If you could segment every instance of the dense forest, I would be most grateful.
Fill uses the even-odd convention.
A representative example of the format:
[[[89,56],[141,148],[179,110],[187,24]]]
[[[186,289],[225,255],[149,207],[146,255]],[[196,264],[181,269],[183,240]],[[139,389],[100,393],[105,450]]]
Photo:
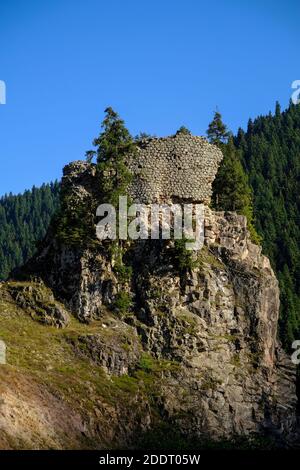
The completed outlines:
[[[286,111],[282,112],[277,102],[274,115],[260,116],[253,121],[249,121],[247,131],[239,130],[234,140],[253,191],[254,220],[258,232],[262,237],[263,250],[270,258],[280,283],[281,295],[280,335],[286,348],[290,350],[293,339],[299,339],[300,329],[300,107],[291,103]]]
[[[214,184],[213,206],[217,209],[234,210],[247,215],[251,234],[254,241],[262,243],[264,252],[269,256],[279,279],[281,294],[280,335],[286,348],[290,349],[293,339],[298,338],[300,333],[300,107],[292,104],[283,113],[277,103],[275,113],[258,117],[253,121],[249,120],[247,131],[240,129],[236,136],[231,136],[226,127],[222,122],[220,113],[216,113],[215,117],[208,129],[208,138],[221,147],[225,156]],[[23,263],[34,253],[37,241],[43,238],[52,217],[59,204],[59,184],[55,183],[32,189],[19,196],[8,195],[0,198],[0,279],[5,279],[13,268]]]
[[[43,238],[49,225],[51,219],[59,204],[59,183],[50,183],[38,188],[33,187],[31,191],[26,191],[22,194],[16,195],[11,194],[3,196],[0,200],[0,280],[6,279],[12,269],[23,264],[35,251],[37,242]]]
[[[247,130],[239,129],[236,136],[232,136],[223,122],[221,114],[217,111],[207,131],[209,141],[221,147],[224,157],[213,185],[213,193],[212,206],[218,210],[234,210],[247,216],[249,228],[253,241],[262,244],[264,253],[268,255],[279,280],[281,295],[281,307],[279,327],[280,336],[286,349],[290,349],[294,339],[298,339],[300,334],[300,107],[291,103],[285,111],[281,112],[280,105],[276,102],[275,113],[270,113],[266,116],[260,116],[253,121],[249,120]]]

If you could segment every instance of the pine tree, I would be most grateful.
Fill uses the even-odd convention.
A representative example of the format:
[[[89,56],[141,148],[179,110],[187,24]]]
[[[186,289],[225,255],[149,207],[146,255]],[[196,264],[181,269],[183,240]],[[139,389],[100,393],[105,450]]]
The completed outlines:
[[[213,207],[217,210],[230,211],[234,211],[247,217],[248,225],[252,240],[257,243],[260,243],[260,239],[253,225],[253,202],[252,191],[249,185],[247,176],[243,168],[237,151],[234,145],[232,137],[230,138],[227,144],[221,144],[221,148],[223,153],[223,159],[213,184],[213,199],[212,197]]]
[[[186,127],[184,126],[182,126],[177,130],[176,135],[181,134],[187,135],[191,135],[191,131]]]
[[[207,132],[210,142],[217,145],[222,150],[223,158],[213,184],[213,193],[212,202],[215,209],[219,210],[234,211],[247,217],[248,225],[252,240],[257,243],[260,243],[260,238],[253,225],[253,202],[252,191],[249,185],[248,179],[242,165],[239,153],[236,149],[231,135],[223,121],[220,113],[216,112],[213,120],[209,125]],[[242,138],[241,130],[239,136]]]
[[[97,148],[97,165],[102,187],[103,195],[105,202],[109,202],[117,206],[119,195],[125,195],[127,187],[131,179],[131,175],[127,168],[125,158],[131,153],[135,152],[135,145],[134,140],[125,126],[124,122],[113,109],[110,107],[105,110],[106,115],[101,126],[103,130],[98,137],[94,140],[94,144]]]
[[[230,135],[230,134],[227,128],[223,122],[222,119],[220,112],[216,111],[215,112],[214,117],[207,130],[207,133],[208,139],[212,144],[216,144],[218,145],[227,142]]]
[[[133,150],[133,139],[126,127],[123,120],[119,116],[111,107],[105,109],[106,115],[101,125],[103,130],[93,143],[97,148],[97,160],[98,164],[105,162],[113,161],[116,162],[122,160],[124,156]]]
[[[131,180],[132,175],[128,169],[126,160],[130,154],[133,155],[136,150],[136,141],[131,135],[125,126],[124,122],[113,109],[110,107],[105,110],[106,115],[101,126],[103,130],[98,137],[94,140],[94,144],[97,148],[97,170],[99,175],[102,194],[101,195],[104,202],[112,204],[115,208],[119,208],[119,196],[123,196],[127,195],[127,188]],[[115,242],[110,244],[109,250],[111,255],[115,271],[117,275],[123,277],[124,283],[130,277],[131,267],[125,265],[123,258],[124,252],[124,243],[120,240],[115,240]],[[119,310],[120,305],[115,304]],[[124,299],[122,299],[122,306],[124,303]]]
[[[278,118],[282,117],[281,116],[281,107],[278,101],[276,101],[275,108],[275,116]]]
[[[0,199],[0,280],[5,280],[13,269],[23,264],[35,253],[37,244],[45,235],[51,220],[59,205],[59,199],[60,185],[56,182],[49,185],[44,185],[40,188],[33,187],[31,191],[26,190],[23,194],[15,196],[11,194],[4,196]]]
[[[276,102],[275,113],[259,117],[249,122],[247,131],[238,133],[234,143],[240,152],[243,166],[248,175],[250,184],[253,190],[255,223],[258,230],[263,237],[263,250],[269,257],[278,277],[280,285],[280,297],[281,301],[279,326],[281,339],[286,349],[290,350],[293,339],[298,339],[300,335],[300,219],[300,118],[300,107],[290,102],[288,110],[281,112],[280,104]]]

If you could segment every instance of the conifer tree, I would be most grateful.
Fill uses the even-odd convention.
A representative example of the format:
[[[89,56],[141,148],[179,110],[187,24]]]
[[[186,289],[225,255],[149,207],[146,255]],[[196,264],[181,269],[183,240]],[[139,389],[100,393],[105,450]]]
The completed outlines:
[[[184,126],[182,126],[177,130],[176,135],[181,134],[187,135],[191,135],[191,131],[186,127]]]
[[[275,116],[278,118],[282,117],[281,116],[281,107],[279,102],[277,101],[276,100],[275,111]]]
[[[253,241],[260,244],[260,239],[253,225],[253,202],[252,191],[249,185],[247,176],[242,166],[239,155],[234,145],[232,137],[230,138],[227,144],[221,144],[221,149],[223,153],[223,159],[221,163],[217,174],[213,184],[213,196],[212,200],[214,208],[218,210],[234,211],[247,217],[248,227]]]
[[[37,242],[43,238],[47,230],[53,215],[58,208],[60,187],[59,183],[52,183],[38,188],[33,187],[31,191],[27,190],[23,194],[17,195],[10,194],[0,198],[0,280],[5,280],[13,269],[23,264],[35,253]]]
[[[133,150],[133,139],[126,127],[123,120],[119,116],[111,107],[105,109],[106,115],[101,125],[103,130],[93,143],[97,148],[97,162],[100,163],[111,161],[119,161],[123,159],[126,154]]]
[[[226,143],[230,135],[230,134],[226,126],[222,121],[222,117],[219,111],[215,111],[214,117],[209,126],[207,130],[207,133],[208,139],[212,144],[216,144],[218,145],[224,143]]]
[[[124,122],[112,108],[108,107],[105,111],[106,115],[101,126],[103,130],[100,134],[94,141],[96,148],[98,169],[100,176],[104,199],[108,202],[117,205],[119,195],[124,195],[131,178],[131,176],[127,168],[125,160],[126,156],[135,151],[135,145],[134,140],[125,126]]]
[[[212,200],[214,208],[218,210],[234,211],[247,217],[248,227],[253,241],[260,244],[260,238],[255,229],[253,223],[253,214],[252,191],[249,185],[247,176],[243,168],[241,161],[240,156],[235,147],[233,139],[225,124],[223,123],[221,114],[216,112],[213,120],[209,125],[207,132],[208,137],[210,142],[218,146],[221,150],[223,154],[223,159],[221,163],[217,174],[213,184],[213,195]]]
[[[280,284],[280,319],[279,326],[281,339],[286,349],[291,350],[292,339],[300,339],[300,222],[299,224],[300,203],[300,107],[290,102],[288,109],[282,112],[279,103],[276,103],[274,115],[260,116],[253,121],[249,120],[248,127],[245,133],[240,131],[235,138],[235,145],[240,152],[243,166],[248,175],[250,184],[253,190],[255,222],[256,226],[263,238],[262,244],[264,253],[268,255],[275,270]]]

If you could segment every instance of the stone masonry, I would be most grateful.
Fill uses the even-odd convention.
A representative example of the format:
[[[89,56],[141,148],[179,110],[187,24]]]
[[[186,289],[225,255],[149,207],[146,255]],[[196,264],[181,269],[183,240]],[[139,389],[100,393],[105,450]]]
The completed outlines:
[[[209,204],[212,191],[211,187],[222,158],[222,153],[217,147],[208,143],[206,139],[202,137],[179,133],[170,137],[145,139],[141,141],[136,154],[130,158],[129,167],[134,176],[128,191],[133,201],[147,204],[152,203],[164,203],[191,202]]]

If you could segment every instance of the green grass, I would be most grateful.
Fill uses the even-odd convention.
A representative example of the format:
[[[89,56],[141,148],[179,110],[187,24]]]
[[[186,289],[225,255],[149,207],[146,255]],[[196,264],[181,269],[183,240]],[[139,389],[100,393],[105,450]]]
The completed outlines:
[[[42,325],[34,321],[20,309],[13,304],[0,300],[0,337],[7,344],[7,365],[4,366],[31,377],[38,382],[47,384],[48,388],[62,396],[65,401],[84,410],[93,408],[96,399],[101,398],[105,401],[113,403],[118,400],[126,399],[122,383],[112,381],[104,372],[101,367],[95,364],[86,357],[77,356],[71,343],[70,338],[76,339],[79,335],[99,333],[109,335],[109,329],[103,329],[102,322],[94,322],[88,325],[82,324],[73,317],[70,325],[65,330]],[[126,337],[123,342],[126,344]]]
[[[207,246],[203,246],[199,252],[197,260],[197,265],[201,267],[208,265],[216,269],[223,270],[224,270],[224,266],[222,262],[211,252]]]
[[[0,337],[7,344],[7,364],[5,368],[24,375],[39,383],[46,384],[49,390],[81,412],[93,411],[96,401],[100,400],[112,404],[118,403],[128,407],[132,406],[132,401],[138,393],[148,398],[159,394],[160,379],[165,372],[177,370],[178,365],[169,361],[158,361],[147,354],[143,354],[137,368],[131,376],[109,377],[100,366],[96,364],[86,355],[77,355],[73,347],[79,336],[93,334],[101,334],[102,337],[115,335],[115,331],[111,327],[103,328],[106,318],[87,324],[81,323],[72,316],[70,324],[63,329],[43,325],[35,321],[25,312],[13,303],[8,301],[0,296]],[[126,332],[122,332],[119,337],[123,347],[127,349],[131,347],[130,340]],[[107,317],[107,323],[111,321],[113,317]]]

